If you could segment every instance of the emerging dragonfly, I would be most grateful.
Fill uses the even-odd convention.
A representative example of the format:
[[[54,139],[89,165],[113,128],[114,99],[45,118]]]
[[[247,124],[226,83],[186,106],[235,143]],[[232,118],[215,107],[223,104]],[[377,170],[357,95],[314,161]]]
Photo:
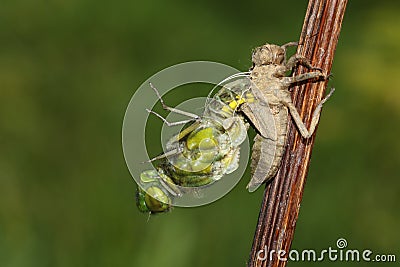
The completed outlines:
[[[292,41],[282,46],[267,44],[254,49],[252,56],[253,65],[250,71],[233,75],[222,82],[237,79],[232,82],[224,84],[220,90],[213,96],[208,98],[203,115],[199,116],[166,106],[156,88],[150,84],[155,91],[165,110],[189,116],[191,120],[175,123],[169,123],[157,113],[147,110],[164,120],[168,125],[191,122],[188,126],[168,141],[166,145],[166,153],[151,160],[159,161],[156,169],[142,172],[136,198],[139,210],[143,212],[157,213],[169,211],[172,207],[171,202],[174,197],[179,197],[182,193],[181,187],[194,188],[210,185],[238,168],[239,156],[239,146],[246,139],[249,123],[254,127],[257,133],[252,150],[252,177],[247,187],[250,192],[254,191],[262,184],[275,176],[279,168],[287,139],[288,113],[292,117],[299,131],[304,138],[311,137],[319,120],[322,104],[333,94],[333,89],[319,104],[314,111],[310,128],[307,129],[293,103],[288,88],[294,83],[311,79],[318,80],[327,78],[321,69],[313,67],[306,58],[296,54],[286,60],[286,47],[298,45]],[[298,64],[302,65],[313,71],[292,77],[284,76]],[[267,119],[266,114],[273,114]]]

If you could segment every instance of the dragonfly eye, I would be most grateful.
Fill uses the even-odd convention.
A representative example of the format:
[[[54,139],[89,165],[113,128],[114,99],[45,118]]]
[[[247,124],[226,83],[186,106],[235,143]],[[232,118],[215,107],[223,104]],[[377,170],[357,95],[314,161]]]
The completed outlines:
[[[138,190],[137,197],[137,205],[140,211],[143,212],[148,212],[155,213],[164,212],[170,210],[171,208],[170,202],[171,202],[170,198],[168,197],[166,193],[157,186],[152,186],[147,189],[147,192],[145,192],[141,189]]]
[[[285,49],[276,45],[268,44],[266,44],[262,46],[255,49],[252,56],[252,60],[254,64],[259,66],[262,65],[276,64],[280,64],[284,61],[285,55]]]
[[[283,51],[279,51],[279,53],[278,51],[275,57],[275,62],[273,63],[280,64],[284,61],[285,55]]]

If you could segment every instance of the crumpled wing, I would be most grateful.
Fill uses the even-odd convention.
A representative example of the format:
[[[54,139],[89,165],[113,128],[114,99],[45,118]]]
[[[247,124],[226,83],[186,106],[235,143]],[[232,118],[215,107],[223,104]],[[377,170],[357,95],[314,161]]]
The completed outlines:
[[[270,139],[264,138],[260,135],[256,135],[252,149],[252,155],[251,170],[252,178],[247,186],[248,192],[253,192],[263,183],[267,181],[272,178],[272,176],[268,177],[271,166],[274,160],[275,154],[275,148],[276,142]]]
[[[251,92],[254,97],[254,101],[248,101],[240,107],[241,110],[251,122],[258,132],[260,134],[265,138],[276,140],[277,138],[277,134],[276,127],[273,114],[272,113],[269,105],[268,100],[262,91],[253,83],[251,85]]]
[[[270,110],[269,106],[258,101],[251,103],[245,103],[241,106],[241,110],[250,121],[260,135],[265,138],[276,140],[277,138],[276,128],[274,120]]]

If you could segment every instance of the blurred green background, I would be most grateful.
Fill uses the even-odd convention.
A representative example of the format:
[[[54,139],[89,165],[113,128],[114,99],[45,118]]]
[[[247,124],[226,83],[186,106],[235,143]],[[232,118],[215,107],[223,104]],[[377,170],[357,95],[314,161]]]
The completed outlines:
[[[175,208],[172,213],[149,218],[137,211],[134,200],[135,185],[125,165],[121,144],[121,128],[125,109],[136,88],[157,71],[174,64],[192,60],[209,60],[224,63],[242,70],[250,68],[250,49],[267,42],[280,44],[298,39],[307,3],[303,1],[126,1],[56,0],[50,1],[2,0],[0,11],[0,266],[164,266],[244,266],[248,259],[262,195],[262,189],[250,195],[244,188],[250,176],[245,177],[231,193],[213,204],[198,208]],[[397,264],[380,264],[386,266],[396,266],[400,260],[400,214],[397,205],[400,201],[400,142],[398,137],[400,132],[400,2],[351,0],[346,13],[333,67],[334,78],[329,83],[337,90],[325,107],[318,132],[294,241],[293,248],[320,250],[335,246],[337,238],[347,238],[349,248],[370,249],[376,253],[397,254]],[[324,263],[292,262],[288,266],[364,266],[365,263],[325,262]],[[153,151],[160,149],[156,142]]]

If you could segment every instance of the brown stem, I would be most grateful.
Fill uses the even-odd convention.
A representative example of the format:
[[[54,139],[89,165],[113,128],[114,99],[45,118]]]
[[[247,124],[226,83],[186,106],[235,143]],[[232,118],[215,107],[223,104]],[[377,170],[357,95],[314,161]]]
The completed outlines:
[[[315,136],[306,140],[302,138],[294,124],[291,121],[288,133],[288,145],[279,172],[273,181],[267,185],[265,190],[249,261],[247,266],[285,266],[287,262],[279,259],[277,252],[271,253],[272,250],[277,251],[282,250],[287,253],[282,256],[287,258],[293,238],[295,227],[298,216],[305,182],[309,166],[310,158]],[[308,6],[299,43],[297,53],[310,59],[313,66],[321,68],[329,75],[330,72],[346,6],[348,0],[310,0]],[[307,126],[311,121],[312,113],[316,106],[323,97],[327,85],[327,81],[315,83],[307,83],[293,88],[293,100]],[[295,75],[307,71],[301,67],[296,70]],[[266,260],[259,260],[257,256],[266,256]],[[263,249],[262,253],[257,253]]]

